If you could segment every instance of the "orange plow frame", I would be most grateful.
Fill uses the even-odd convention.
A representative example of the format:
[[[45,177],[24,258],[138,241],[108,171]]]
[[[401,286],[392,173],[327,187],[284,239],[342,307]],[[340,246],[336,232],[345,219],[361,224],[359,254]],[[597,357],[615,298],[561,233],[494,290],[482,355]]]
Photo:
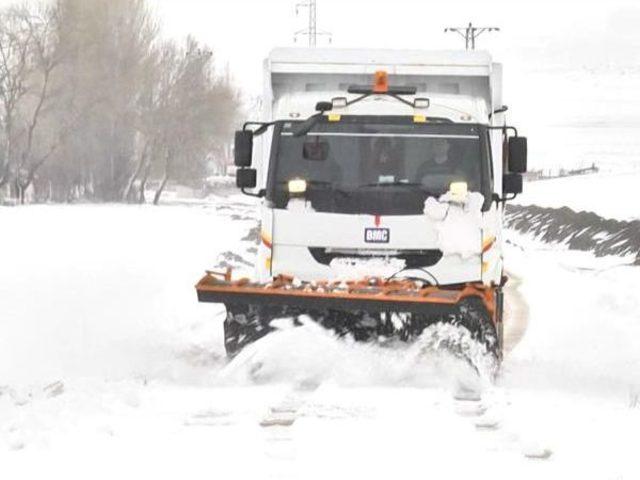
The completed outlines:
[[[358,281],[338,282],[297,282],[292,277],[280,276],[267,284],[255,283],[246,278],[232,280],[232,269],[225,272],[208,272],[196,285],[199,301],[208,303],[291,305],[315,309],[330,308],[371,311],[382,311],[389,310],[413,313],[421,313],[427,310],[445,313],[455,307],[463,300],[470,297],[477,297],[482,300],[495,325],[499,321],[496,306],[496,287],[475,283],[446,287],[423,286],[411,280],[387,280],[376,278],[367,278]]]

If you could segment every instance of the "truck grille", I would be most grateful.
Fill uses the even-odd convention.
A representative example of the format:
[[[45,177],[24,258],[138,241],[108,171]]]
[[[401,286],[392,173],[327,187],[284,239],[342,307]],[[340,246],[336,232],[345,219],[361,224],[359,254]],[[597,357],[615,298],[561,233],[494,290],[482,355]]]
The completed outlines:
[[[428,250],[369,250],[364,252],[360,251],[349,251],[328,249],[324,248],[310,247],[309,250],[314,259],[319,263],[328,266],[335,259],[356,259],[391,258],[404,260],[406,264],[406,268],[417,268],[430,267],[435,265],[442,259],[443,255],[442,251],[436,249]]]

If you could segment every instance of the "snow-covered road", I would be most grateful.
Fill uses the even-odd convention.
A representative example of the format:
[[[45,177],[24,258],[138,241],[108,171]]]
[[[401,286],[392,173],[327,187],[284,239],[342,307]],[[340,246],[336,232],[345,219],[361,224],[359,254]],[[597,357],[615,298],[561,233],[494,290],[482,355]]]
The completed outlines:
[[[222,354],[221,308],[196,303],[193,285],[205,267],[214,266],[222,252],[251,248],[243,239],[254,223],[251,204],[237,196],[200,204],[161,207],[91,206],[42,206],[0,209],[0,477],[5,478],[228,478],[440,478],[528,478],[640,479],[640,383],[639,268],[617,265],[618,259],[594,259],[587,255],[538,245],[511,233],[508,266],[521,282],[517,289],[527,300],[529,320],[525,328],[512,328],[514,349],[507,356],[499,383],[484,392],[481,404],[453,400],[453,375],[448,365],[426,365],[409,350],[391,350],[341,341],[312,326],[278,332],[257,346],[263,367],[256,377],[249,354],[227,366]],[[551,450],[548,460],[527,458]]]

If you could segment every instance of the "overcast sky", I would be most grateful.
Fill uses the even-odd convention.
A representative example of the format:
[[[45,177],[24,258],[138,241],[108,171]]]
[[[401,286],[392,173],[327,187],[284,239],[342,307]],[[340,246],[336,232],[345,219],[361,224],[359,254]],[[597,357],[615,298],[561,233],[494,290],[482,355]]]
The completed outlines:
[[[549,118],[549,105],[563,104],[562,111],[555,109],[553,119],[561,114],[593,119],[622,112],[636,124],[640,123],[640,90],[636,86],[640,71],[640,0],[350,0],[318,0],[318,28],[333,33],[332,47],[376,47],[430,49],[464,48],[463,39],[452,33],[442,33],[445,26],[463,26],[470,21],[479,26],[499,26],[502,32],[486,34],[479,39],[479,47],[490,51],[497,60],[505,64],[505,99],[518,107],[511,112],[515,116],[521,115],[523,122]],[[158,16],[165,37],[180,38],[190,34],[212,47],[221,66],[228,65],[234,80],[249,98],[260,94],[262,82],[262,61],[274,46],[304,46],[304,37],[294,44],[294,32],[307,27],[307,10],[301,9],[296,17],[294,0],[146,0]],[[634,70],[635,76],[582,75],[583,68],[598,72]],[[318,45],[327,45],[327,38],[321,37]],[[9,5],[13,0],[0,0],[0,5]]]
[[[619,151],[620,140],[634,137],[640,122],[640,14],[640,0],[347,0],[318,0],[318,28],[333,33],[333,47],[378,47],[424,49],[464,48],[464,40],[454,34],[442,32],[445,26],[465,26],[470,20],[479,26],[499,26],[501,33],[487,34],[479,39],[479,47],[488,50],[505,65],[505,100],[510,106],[511,120],[533,139],[530,143],[532,165],[537,168],[590,165],[596,161],[601,167],[618,162],[636,161],[635,157],[609,158],[601,152]],[[294,32],[307,27],[307,17],[304,8],[296,17],[295,0],[147,0],[157,9],[166,36],[179,37],[191,34],[213,47],[220,65],[228,64],[235,80],[249,98],[260,94],[262,82],[262,61],[274,46],[304,45],[304,38],[297,44],[293,43]],[[620,137],[606,134],[618,131],[599,127],[620,122],[630,126]],[[574,125],[597,126],[586,130],[574,129]],[[319,45],[326,45],[326,38],[321,38]],[[620,73],[634,71],[634,76]]]
[[[624,149],[619,147],[637,138],[640,118],[640,0],[318,0],[318,29],[332,32],[332,47],[355,47],[413,49],[447,49],[464,47],[463,38],[442,32],[445,26],[465,26],[471,20],[478,26],[498,26],[502,32],[483,35],[479,40],[479,48],[489,50],[505,67],[504,99],[510,107],[511,121],[529,135],[533,164],[540,167],[637,162],[636,147]],[[304,46],[304,38],[294,44],[294,32],[307,27],[307,11],[303,8],[296,17],[294,0],[146,0],[156,13],[165,36],[178,39],[190,34],[214,49],[218,66],[227,66],[249,105],[261,93],[263,60],[274,46]],[[14,0],[0,0],[0,6],[11,4]],[[327,39],[323,36],[318,44],[327,46]]]
[[[349,0],[318,0],[318,28],[332,33],[332,47],[377,47],[431,49],[460,48],[465,40],[452,33],[443,34],[444,26],[464,26],[470,21],[479,26],[498,26],[503,30],[496,34],[485,34],[479,41],[479,47],[489,50],[512,71],[567,68],[620,66],[640,68],[640,0]],[[253,93],[260,93],[262,60],[274,46],[300,46],[305,44],[304,37],[294,44],[294,32],[307,27],[307,10],[303,8],[296,14],[296,0],[146,0],[157,12],[165,36],[180,38],[190,34],[214,48],[220,65],[228,64],[233,75],[243,88]],[[13,4],[15,0],[0,0],[0,5]],[[326,37],[321,37],[318,45],[328,45]]]
[[[420,1],[398,0],[387,1],[371,0],[318,0],[318,28],[333,33],[332,47],[382,47],[427,49],[460,48],[465,40],[451,33],[443,34],[445,26],[463,26],[471,20],[479,26],[498,26],[503,30],[496,34],[487,34],[479,40],[479,48],[486,48],[512,68],[540,69],[549,66],[576,66],[640,65],[640,2],[636,0],[454,0]],[[304,45],[304,38],[294,43],[294,31],[306,28],[308,12],[302,8],[296,17],[295,0],[147,0],[157,9],[166,35],[180,37],[190,33],[213,46],[221,63],[228,63],[236,79],[246,88],[258,92],[261,80],[261,61],[273,46],[287,46]],[[326,38],[320,38],[319,45],[327,44]]]

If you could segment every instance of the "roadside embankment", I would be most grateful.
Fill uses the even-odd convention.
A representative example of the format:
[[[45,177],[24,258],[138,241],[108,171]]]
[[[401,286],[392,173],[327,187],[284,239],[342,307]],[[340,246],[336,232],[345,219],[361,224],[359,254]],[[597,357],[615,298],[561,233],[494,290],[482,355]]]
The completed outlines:
[[[624,221],[604,218],[592,212],[577,212],[567,207],[559,208],[546,208],[533,205],[508,205],[506,213],[505,226],[520,233],[527,234],[543,242],[563,244],[572,250],[589,251],[598,257],[611,255],[624,256],[635,256],[635,265],[640,265],[640,220]]]

